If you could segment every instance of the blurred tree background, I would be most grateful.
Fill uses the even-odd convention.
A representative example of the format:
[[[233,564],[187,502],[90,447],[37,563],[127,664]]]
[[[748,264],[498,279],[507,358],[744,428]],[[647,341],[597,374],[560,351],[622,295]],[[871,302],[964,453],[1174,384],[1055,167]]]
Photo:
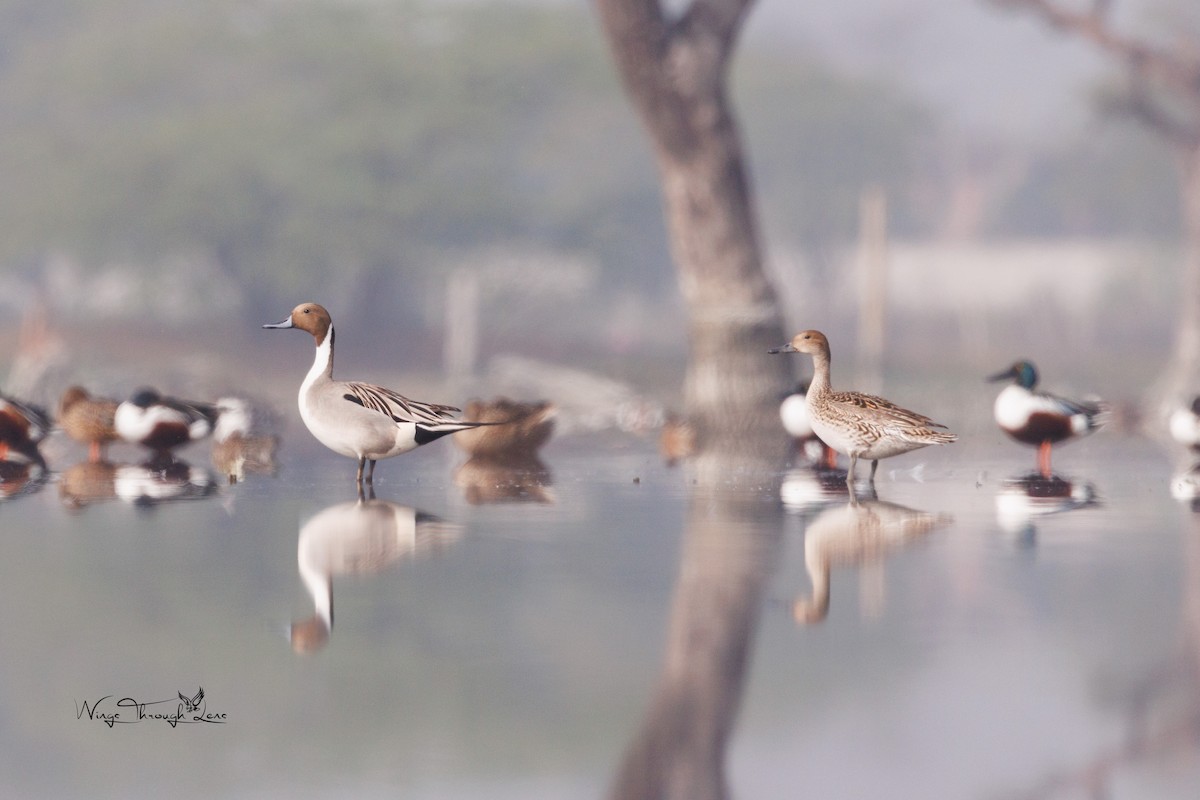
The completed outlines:
[[[589,303],[541,310],[562,316],[566,337],[590,338],[585,322],[676,302],[654,166],[605,53],[590,7],[573,3],[407,2],[109,0],[0,0],[0,308],[12,316],[40,291],[80,319],[156,314],[178,319],[203,309],[261,323],[306,298],[357,310],[396,328],[427,328],[440,317],[446,274],[465,265],[486,270],[489,252],[531,253],[581,269]],[[965,234],[1019,236],[1087,235],[1173,237],[1179,214],[1167,156],[1130,126],[1102,126],[1038,146],[965,137],[916,95],[878,77],[838,69],[801,44],[773,40],[740,47],[732,78],[733,100],[743,126],[767,242],[803,252],[817,270],[857,235],[859,195],[867,185],[882,185],[891,199],[889,229],[894,237],[939,237],[961,184],[994,174],[983,212]],[[505,307],[513,337],[531,320]]]

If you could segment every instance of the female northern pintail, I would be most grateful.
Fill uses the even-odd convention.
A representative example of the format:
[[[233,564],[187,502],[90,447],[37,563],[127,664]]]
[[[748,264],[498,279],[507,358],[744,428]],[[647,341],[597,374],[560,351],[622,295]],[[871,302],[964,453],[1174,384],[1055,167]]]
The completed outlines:
[[[392,390],[366,383],[334,380],[332,376],[335,334],[330,315],[326,309],[316,303],[305,303],[297,306],[284,321],[262,326],[269,329],[296,328],[311,333],[316,343],[315,359],[299,390],[298,404],[302,420],[317,440],[335,452],[358,460],[356,483],[371,483],[376,461],[405,453],[448,434],[493,423],[457,420],[449,415],[460,410],[455,407],[411,400]],[[364,478],[364,467],[368,461],[369,467]]]
[[[1051,476],[1051,447],[1055,443],[1089,434],[1103,425],[1107,418],[1107,410],[1103,403],[1070,400],[1035,390],[1038,380],[1038,374],[1032,362],[1022,360],[1014,363],[1011,367],[988,378],[991,382],[1013,380],[1012,384],[1000,392],[994,404],[994,415],[999,427],[1015,440],[1038,447],[1037,459],[1039,471],[1046,477]]]
[[[270,433],[256,429],[255,414],[249,401],[243,398],[230,396],[219,398],[216,403],[218,418],[213,432],[212,463],[233,484],[244,479],[247,472],[272,475],[276,472],[275,455],[279,442],[278,437]]]
[[[60,401],[59,410],[59,425],[69,437],[89,447],[89,460],[95,462],[103,460],[105,446],[119,438],[114,423],[118,403],[114,400],[90,395],[84,388],[74,385],[65,390]]]
[[[42,461],[38,445],[50,431],[53,423],[45,410],[40,407],[0,393],[0,459],[4,458],[12,451],[39,463]]]
[[[172,459],[171,451],[182,445],[205,438],[212,432],[217,416],[217,410],[209,404],[182,400],[162,396],[155,389],[143,388],[138,390],[127,400],[118,405],[114,415],[114,426],[117,433],[124,441],[144,446],[155,454],[155,460],[168,461]]]
[[[497,459],[517,459],[533,457],[550,438],[554,430],[557,407],[549,401],[533,402],[517,402],[505,397],[499,397],[489,401],[473,400],[467,403],[464,413],[468,418],[477,421],[503,424],[466,430],[454,439],[455,444],[470,456]]]
[[[809,330],[797,334],[789,344],[767,351],[771,353],[806,353],[813,356],[814,375],[806,396],[806,404],[813,429],[820,439],[835,450],[851,457],[846,485],[853,486],[855,465],[860,456],[873,462],[869,480],[873,483],[879,460],[933,444],[944,444],[956,441],[958,436],[950,432],[934,428],[945,428],[928,417],[902,408],[882,398],[857,392],[834,392],[830,385],[831,352],[827,337],[819,331]]]
[[[781,423],[792,439],[795,447],[809,463],[832,470],[836,468],[836,452],[818,438],[813,429],[807,406],[807,394],[811,381],[803,381],[782,397],[779,411]]]

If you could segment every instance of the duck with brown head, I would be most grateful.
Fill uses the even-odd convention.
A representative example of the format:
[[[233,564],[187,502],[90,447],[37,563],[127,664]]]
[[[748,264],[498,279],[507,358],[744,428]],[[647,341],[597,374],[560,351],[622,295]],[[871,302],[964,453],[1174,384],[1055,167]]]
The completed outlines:
[[[855,465],[859,456],[872,460],[870,480],[873,484],[879,460],[934,444],[944,444],[956,441],[958,437],[928,417],[900,407],[880,397],[852,391],[833,391],[830,384],[831,353],[828,339],[820,331],[808,330],[797,334],[786,346],[770,349],[769,353],[805,353],[813,356],[814,376],[806,394],[806,402],[812,427],[817,436],[830,447],[850,457],[847,485],[853,487]]]
[[[296,328],[312,335],[316,345],[315,359],[299,390],[298,403],[302,420],[316,439],[334,452],[358,460],[356,483],[372,483],[376,461],[404,453],[449,434],[493,423],[455,420],[456,407],[412,400],[392,390],[364,382],[334,380],[333,376],[334,328],[329,312],[316,302],[298,305],[282,322],[262,326],[269,329]]]

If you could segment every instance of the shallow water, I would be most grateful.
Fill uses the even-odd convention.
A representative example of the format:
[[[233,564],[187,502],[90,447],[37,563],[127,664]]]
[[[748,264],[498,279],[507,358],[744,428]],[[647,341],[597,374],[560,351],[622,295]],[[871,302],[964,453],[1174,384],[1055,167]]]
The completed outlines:
[[[39,490],[0,502],[0,635],[6,657],[0,684],[0,779],[5,797],[237,797],[578,798],[647,796],[665,772],[735,797],[1193,798],[1200,781],[1200,519],[1172,495],[1169,455],[1145,440],[1102,435],[1057,452],[1055,466],[1070,485],[1033,487],[1068,499],[1030,501],[1013,479],[1033,466],[1033,451],[986,442],[912,454],[881,464],[876,499],[850,506],[836,484],[822,494],[806,470],[693,485],[688,468],[666,469],[649,443],[552,442],[544,454],[546,472],[515,501],[482,503],[506,477],[473,470],[474,491],[455,484],[462,456],[441,444],[379,465],[373,512],[356,508],[350,462],[320,451],[284,446],[282,471],[177,501],[104,499],[68,509],[61,471]],[[176,726],[115,703],[127,696],[168,717],[203,687],[198,710]],[[811,603],[812,567],[829,559],[829,604]],[[331,571],[333,625],[324,637],[314,613]],[[111,728],[95,712],[122,715]]]

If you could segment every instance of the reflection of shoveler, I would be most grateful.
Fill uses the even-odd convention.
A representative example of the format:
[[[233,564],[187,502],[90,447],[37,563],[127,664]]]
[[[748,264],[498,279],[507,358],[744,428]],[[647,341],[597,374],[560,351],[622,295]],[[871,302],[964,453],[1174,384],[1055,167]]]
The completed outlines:
[[[1001,391],[995,400],[994,415],[999,427],[1015,440],[1038,447],[1038,467],[1043,476],[1051,476],[1051,448],[1053,444],[1088,434],[1102,426],[1107,419],[1107,410],[1102,403],[1070,400],[1035,390],[1038,380],[1038,374],[1033,364],[1027,361],[1018,361],[1007,369],[988,378],[992,382],[1012,380],[1013,384]]]
[[[831,354],[827,338],[819,331],[809,330],[797,334],[789,344],[770,350],[770,353],[805,352],[813,356],[814,376],[806,396],[806,403],[813,429],[817,436],[833,449],[851,457],[846,484],[853,486],[855,464],[860,456],[873,462],[869,479],[873,483],[879,460],[934,444],[944,444],[956,441],[958,436],[947,431],[934,429],[944,427],[925,416],[902,408],[882,398],[857,392],[834,392],[830,385]]]
[[[314,302],[298,305],[282,322],[262,326],[271,329],[295,328],[313,335],[316,346],[314,362],[300,387],[298,402],[302,420],[317,440],[338,454],[356,459],[358,463],[356,482],[371,484],[377,460],[402,454],[449,434],[491,423],[457,420],[450,415],[460,410],[455,407],[411,400],[390,389],[359,382],[337,381],[332,378],[335,334],[330,315],[326,309]]]
[[[517,458],[533,456],[549,439],[554,429],[557,410],[552,402],[516,402],[503,396],[490,401],[472,400],[466,404],[463,414],[467,419],[498,424],[464,430],[454,438],[455,444],[471,457],[503,458],[508,457]]]
[[[83,388],[77,385],[69,387],[63,394],[59,406],[59,425],[69,437],[89,447],[89,460],[100,461],[104,459],[104,449],[107,444],[119,438],[114,425],[114,418],[118,403],[114,400],[92,396]]]
[[[1095,488],[1091,483],[1072,481],[1056,475],[1045,475],[1039,472],[1033,472],[1004,481],[996,496],[995,503],[998,524],[1005,532],[1026,543],[1032,543],[1036,533],[1033,522],[1037,518],[1100,505]]]
[[[0,500],[34,493],[41,489],[48,477],[48,472],[45,464],[35,446],[29,444],[29,449],[8,449],[3,458],[0,458]]]
[[[1177,408],[1171,415],[1169,419],[1169,431],[1171,436],[1176,442],[1193,450],[1200,452],[1200,395],[1193,399],[1188,407]]]
[[[837,464],[837,453],[818,438],[812,427],[807,406],[806,396],[809,386],[809,381],[802,381],[794,389],[783,396],[779,411],[783,427],[791,437],[796,448],[810,464],[818,464],[828,469],[835,469]]]
[[[119,436],[125,441],[141,445],[154,452],[157,460],[170,460],[173,449],[208,436],[212,431],[217,414],[215,408],[211,405],[180,400],[162,396],[153,389],[143,388],[135,392],[130,399],[119,404],[114,416],[114,426]]]

